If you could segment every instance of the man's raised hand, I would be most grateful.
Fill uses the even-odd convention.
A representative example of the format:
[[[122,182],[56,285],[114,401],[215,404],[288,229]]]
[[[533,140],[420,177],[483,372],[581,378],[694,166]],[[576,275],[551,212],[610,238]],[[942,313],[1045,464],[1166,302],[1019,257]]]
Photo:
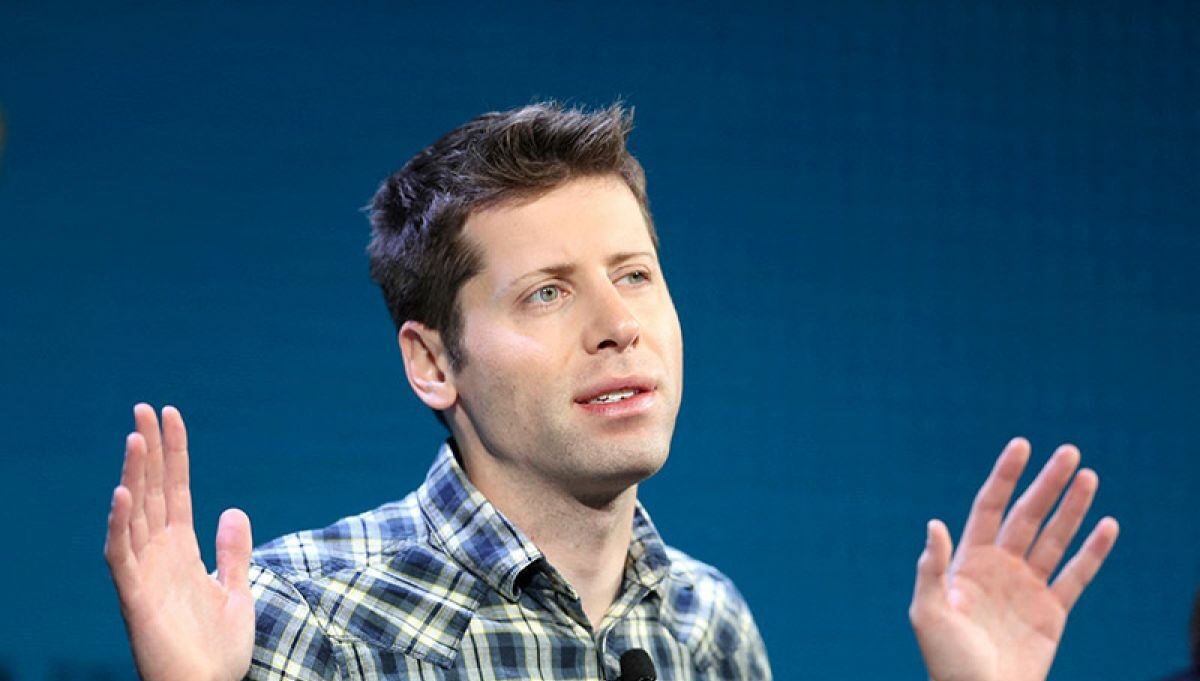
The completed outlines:
[[[254,638],[254,606],[248,583],[248,569],[252,544],[249,520],[241,510],[229,509],[221,515],[216,541],[218,578],[211,578],[203,565],[192,521],[186,429],[179,411],[170,406],[163,408],[161,433],[154,409],[143,403],[134,407],[136,430],[126,438],[125,462],[120,485],[114,490],[104,553],[116,587],[138,670],[144,681],[235,681],[242,678],[249,668]]]
[[[1008,444],[975,499],[957,550],[953,550],[948,530],[940,520],[929,521],[926,546],[919,560],[910,617],[931,678],[935,681],[1042,681],[1049,673],[1070,609],[1104,562],[1118,535],[1118,524],[1109,516],[1100,521],[1065,567],[1050,581],[1093,501],[1099,480],[1089,468],[1076,472],[1081,455],[1073,445],[1060,446],[1031,485],[1004,514],[1030,454],[1030,443],[1019,437]],[[1042,525],[1066,487],[1066,493],[1053,516]]]

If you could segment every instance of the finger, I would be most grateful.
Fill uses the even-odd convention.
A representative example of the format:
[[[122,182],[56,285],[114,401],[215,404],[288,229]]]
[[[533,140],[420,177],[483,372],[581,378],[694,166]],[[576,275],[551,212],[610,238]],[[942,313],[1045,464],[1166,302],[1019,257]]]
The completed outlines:
[[[1037,575],[1044,580],[1049,577],[1062,558],[1079,529],[1096,493],[1098,482],[1095,472],[1089,469],[1084,469],[1079,472],[1071,483],[1061,504],[1039,535],[1028,557],[1028,563]]]
[[[129,490],[119,485],[113,492],[112,505],[108,519],[108,524],[104,554],[115,582],[119,585],[126,583],[135,572],[136,558],[133,552],[130,533],[130,521],[132,514],[132,497]]]
[[[189,476],[189,460],[186,428],[180,412],[174,407],[166,405],[163,409],[163,429],[164,448],[163,461],[166,522],[172,525],[192,526],[192,511]]]
[[[216,543],[218,579],[226,588],[244,590],[249,588],[248,572],[252,549],[251,525],[248,517],[242,510],[230,508],[223,512],[219,520]]]
[[[1051,588],[1068,613],[1084,590],[1094,577],[1109,554],[1119,534],[1119,526],[1116,520],[1110,517],[1104,517],[1094,528],[1078,552],[1071,558],[1055,580]]]
[[[999,529],[1012,494],[1028,460],[1031,448],[1027,440],[1017,437],[1010,441],[999,456],[989,476],[975,497],[960,543],[962,546],[985,545],[993,543]]]
[[[919,625],[924,613],[943,606],[946,602],[946,577],[953,549],[951,538],[945,525],[939,520],[931,520],[927,525],[926,545],[918,560],[916,580],[910,614],[910,618],[914,625]]]
[[[145,467],[146,450],[145,441],[139,433],[132,433],[127,436],[125,459],[121,483],[130,493],[130,513],[129,520],[131,549],[136,553],[140,553],[148,540],[148,529],[144,509]]]
[[[162,529],[165,523],[165,506],[163,488],[162,440],[157,417],[153,408],[145,404],[140,404],[135,407],[135,420],[138,432],[146,442],[144,505],[144,512],[148,529],[152,535]]]
[[[1035,479],[1015,503],[1005,519],[997,539],[997,544],[1016,555],[1025,556],[1045,519],[1061,495],[1063,490],[1072,477],[1079,464],[1080,455],[1078,449],[1071,445],[1061,445]]]

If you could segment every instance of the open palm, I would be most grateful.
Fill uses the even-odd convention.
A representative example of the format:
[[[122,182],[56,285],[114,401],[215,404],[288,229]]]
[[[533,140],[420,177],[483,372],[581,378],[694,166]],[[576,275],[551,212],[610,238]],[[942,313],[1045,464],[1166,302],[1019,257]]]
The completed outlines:
[[[186,430],[180,413],[172,407],[164,408],[161,434],[154,409],[141,403],[134,409],[137,432],[128,435],[122,482],[114,491],[105,554],[116,586],[138,670],[144,681],[236,681],[244,676],[249,667],[254,637],[254,606],[248,584],[248,568],[252,541],[248,517],[232,508],[221,515],[217,539],[218,577],[210,577],[202,561],[192,521]]]
[[[920,558],[910,616],[931,678],[937,681],[1040,681],[1048,676],[1070,609],[1098,570],[1117,539],[1118,527],[1112,518],[1101,519],[1076,555],[1050,580],[1094,499],[1099,480],[1093,471],[1085,469],[1076,474],[1080,452],[1071,445],[1062,445],[1005,516],[1005,510],[1030,454],[1029,443],[1019,437],[1008,444],[976,498],[956,553],[944,523],[930,521],[926,547]],[[1054,515],[1042,525],[1065,488],[1067,492]]]

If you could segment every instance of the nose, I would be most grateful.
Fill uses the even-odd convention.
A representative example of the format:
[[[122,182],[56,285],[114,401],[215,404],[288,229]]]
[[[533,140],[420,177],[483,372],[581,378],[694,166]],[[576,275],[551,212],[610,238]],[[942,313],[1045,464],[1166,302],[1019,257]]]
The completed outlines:
[[[618,290],[613,287],[607,287],[596,297],[591,319],[586,330],[585,341],[588,352],[599,352],[611,348],[619,353],[636,344],[640,336],[640,323]]]

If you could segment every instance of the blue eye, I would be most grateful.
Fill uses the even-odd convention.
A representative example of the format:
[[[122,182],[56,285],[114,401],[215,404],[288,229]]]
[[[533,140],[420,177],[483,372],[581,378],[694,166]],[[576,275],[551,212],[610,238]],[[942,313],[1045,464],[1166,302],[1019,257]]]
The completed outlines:
[[[622,278],[629,281],[629,283],[636,284],[640,284],[646,282],[648,279],[648,273],[638,270],[627,274]]]
[[[535,302],[545,304],[551,303],[557,300],[560,296],[561,292],[558,286],[545,286],[540,288],[532,294],[531,299]]]

